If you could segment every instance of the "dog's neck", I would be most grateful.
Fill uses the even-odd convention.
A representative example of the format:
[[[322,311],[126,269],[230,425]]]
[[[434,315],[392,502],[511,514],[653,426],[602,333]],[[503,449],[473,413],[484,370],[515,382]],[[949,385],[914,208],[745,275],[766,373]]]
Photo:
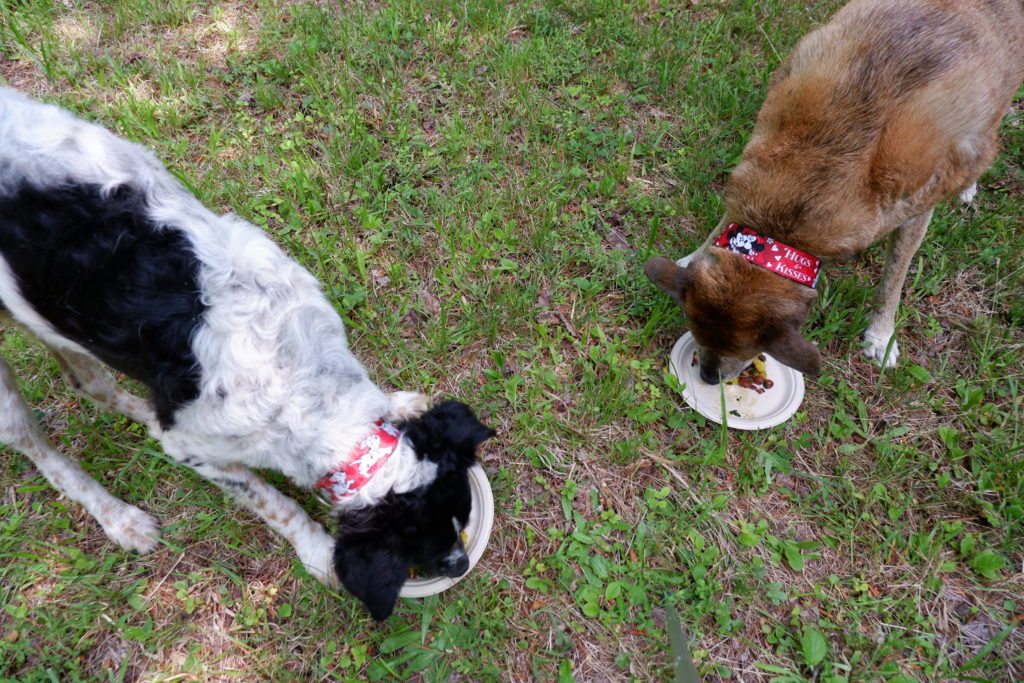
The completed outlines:
[[[725,229],[711,242],[710,246],[722,248],[740,256],[749,262],[776,274],[813,289],[817,282],[821,269],[821,260],[808,253],[778,241],[754,229],[734,222],[726,223]]]
[[[419,458],[412,447],[395,425],[380,418],[340,463],[334,467],[313,486],[324,502],[335,509],[368,506],[376,503],[389,492],[404,493],[429,483],[436,475],[437,464]]]
[[[351,451],[346,459],[318,481],[314,487],[327,504],[340,505],[356,494],[376,473],[387,461],[398,447],[400,434],[398,428],[392,423],[381,418],[375,423],[374,427]]]

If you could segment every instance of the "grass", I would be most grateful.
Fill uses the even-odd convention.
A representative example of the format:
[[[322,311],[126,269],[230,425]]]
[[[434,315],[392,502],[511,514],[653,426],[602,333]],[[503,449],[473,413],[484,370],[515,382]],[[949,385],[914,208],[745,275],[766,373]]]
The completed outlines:
[[[912,270],[900,314],[900,366],[884,373],[858,356],[870,288],[880,271],[878,247],[861,262],[828,268],[808,332],[827,357],[825,370],[790,423],[762,433],[723,432],[686,408],[666,378],[668,349],[686,326],[674,304],[641,276],[648,255],[683,255],[717,222],[725,180],[749,134],[768,76],[799,36],[827,19],[838,3],[773,0],[672,3],[601,0],[337,2],[142,0],[2,3],[0,81],[63,105],[149,146],[208,206],[256,221],[318,277],[349,327],[352,345],[379,384],[467,400],[501,433],[482,450],[500,516],[482,564],[453,590],[422,601],[403,601],[387,624],[375,626],[352,598],[325,590],[303,572],[288,547],[207,483],[168,461],[138,427],[78,402],[58,380],[56,366],[18,331],[3,328],[3,350],[50,434],[119,496],[154,514],[164,526],[165,546],[142,558],[117,550],[79,507],[57,496],[23,456],[7,450],[0,466],[0,677],[16,681],[663,680],[672,677],[671,627],[678,613],[704,680],[1007,681],[1024,679],[1023,564],[1024,265],[1024,133],[1020,96],[1002,129],[1001,153],[972,208],[943,204]],[[311,496],[267,475],[321,515]]]

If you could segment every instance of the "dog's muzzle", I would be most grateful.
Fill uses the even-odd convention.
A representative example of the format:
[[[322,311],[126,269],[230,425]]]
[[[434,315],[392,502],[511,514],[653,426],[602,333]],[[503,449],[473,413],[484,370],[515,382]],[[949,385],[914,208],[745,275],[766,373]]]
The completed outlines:
[[[453,578],[459,577],[465,574],[469,568],[469,558],[464,550],[460,546],[440,560],[438,567],[438,571],[440,575]]]
[[[710,385],[717,385],[720,381],[720,376],[717,370],[710,371],[702,366],[700,368],[700,376],[702,381]]]

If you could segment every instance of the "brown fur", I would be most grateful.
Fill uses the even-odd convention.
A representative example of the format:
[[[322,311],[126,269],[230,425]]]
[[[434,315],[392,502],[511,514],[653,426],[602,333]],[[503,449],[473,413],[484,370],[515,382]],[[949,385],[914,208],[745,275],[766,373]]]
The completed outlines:
[[[830,23],[804,37],[774,74],[753,132],[727,187],[725,216],[705,244],[680,267],[664,259],[655,259],[644,268],[651,280],[678,299],[701,349],[702,374],[735,376],[752,356],[764,350],[803,372],[817,373],[821,356],[799,334],[814,294],[807,288],[745,262],[742,258],[710,245],[729,222],[737,222],[827,261],[854,258],[878,239],[894,233],[891,259],[877,294],[878,311],[868,332],[869,354],[881,363],[893,364],[896,355],[879,355],[878,346],[890,338],[905,271],[923,236],[933,208],[940,200],[970,187],[996,156],[998,126],[1024,76],[1024,0],[854,0],[839,11]]]

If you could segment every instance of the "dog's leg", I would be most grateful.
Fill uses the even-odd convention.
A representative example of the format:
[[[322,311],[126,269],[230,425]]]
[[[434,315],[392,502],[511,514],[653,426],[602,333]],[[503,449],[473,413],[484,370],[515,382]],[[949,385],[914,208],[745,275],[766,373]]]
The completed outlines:
[[[125,549],[146,552],[155,548],[160,534],[158,525],[150,516],[137,508],[117,499],[77,464],[54,449],[43,435],[30,410],[21,397],[9,366],[0,358],[0,440],[28,456],[53,487],[71,499],[81,504],[100,524],[109,538]]]
[[[700,248],[689,254],[677,260],[676,263],[680,268],[686,268],[693,260],[700,250]]]
[[[723,216],[716,227],[706,239],[704,243],[688,255],[676,260],[676,264],[682,268],[686,268],[694,259],[697,255],[711,247],[730,223]]]
[[[932,215],[931,211],[904,222],[889,239],[888,254],[882,279],[876,290],[875,301],[876,310],[872,320],[864,336],[865,346],[864,353],[881,367],[895,367],[899,356],[898,344],[894,340],[890,343],[895,332],[895,316],[901,296],[902,289],[911,261],[919,246],[926,232]]]
[[[961,201],[966,204],[971,204],[973,200],[977,193],[977,183],[973,183],[971,186],[960,192],[958,196]]]
[[[117,385],[110,372],[91,357],[65,349],[59,350],[51,348],[51,352],[55,356],[69,386],[81,395],[92,400],[102,409],[122,414],[137,422],[146,426],[155,434],[160,434],[157,416],[147,401],[132,394]]]
[[[308,572],[322,583],[330,587],[337,587],[338,581],[333,566],[334,539],[315,521],[309,518],[296,501],[286,496],[244,466],[235,464],[224,467],[203,463],[191,463],[191,467],[198,473],[215,483],[240,504],[253,512],[291,544]]]
[[[408,391],[398,391],[387,394],[390,405],[388,413],[384,416],[387,420],[397,422],[406,421],[418,417],[427,410],[428,400],[426,396],[418,392]]]

